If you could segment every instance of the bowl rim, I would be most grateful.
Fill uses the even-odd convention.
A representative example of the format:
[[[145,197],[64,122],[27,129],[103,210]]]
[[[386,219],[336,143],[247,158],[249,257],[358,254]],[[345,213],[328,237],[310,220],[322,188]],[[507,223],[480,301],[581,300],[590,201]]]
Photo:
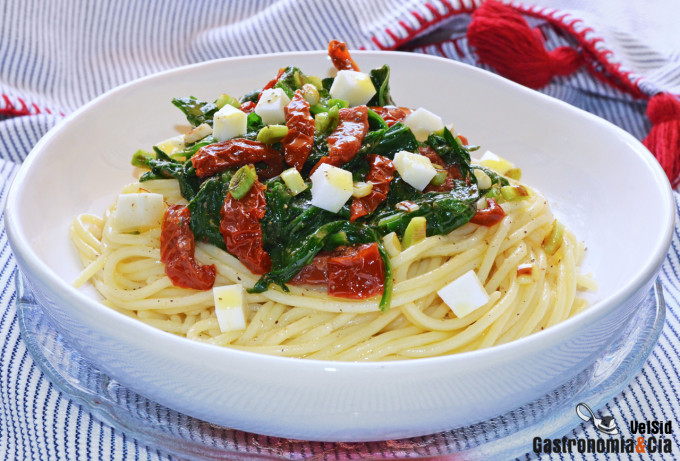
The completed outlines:
[[[675,203],[672,190],[666,175],[652,154],[631,134],[605,120],[562,101],[530,89],[492,73],[467,64],[436,56],[396,51],[351,51],[356,56],[382,56],[399,55],[408,59],[445,62],[446,64],[497,82],[529,95],[579,113],[594,123],[601,124],[616,132],[631,146],[631,150],[644,161],[651,173],[666,211],[659,225],[660,233],[644,267],[627,283],[606,298],[596,302],[587,309],[568,319],[547,329],[508,343],[484,349],[434,357],[397,360],[385,362],[350,362],[331,360],[305,359],[270,355],[208,344],[171,334],[129,317],[108,307],[77,289],[61,278],[43,262],[23,235],[19,223],[20,209],[15,205],[26,177],[47,145],[72,121],[104,100],[137,85],[172,74],[188,72],[226,62],[262,60],[310,55],[326,56],[326,50],[273,53],[215,59],[173,68],[142,77],[118,86],[98,96],[69,115],[38,141],[24,161],[12,182],[5,205],[5,223],[9,242],[17,260],[21,260],[37,278],[61,299],[70,299],[83,303],[94,311],[102,322],[110,321],[137,330],[154,342],[164,343],[175,351],[177,345],[189,355],[218,356],[223,359],[258,361],[265,366],[292,365],[304,369],[323,369],[335,371],[348,371],[370,369],[383,370],[428,367],[432,364],[465,365],[465,369],[474,369],[505,361],[510,358],[532,353],[536,348],[562,340],[583,325],[596,320],[627,300],[653,279],[667,255],[674,229],[675,217]]]

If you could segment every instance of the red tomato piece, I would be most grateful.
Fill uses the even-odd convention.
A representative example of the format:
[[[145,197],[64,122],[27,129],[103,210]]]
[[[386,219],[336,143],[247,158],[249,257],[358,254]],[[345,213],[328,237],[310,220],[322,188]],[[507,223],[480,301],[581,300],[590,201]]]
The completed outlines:
[[[390,127],[397,123],[397,122],[401,122],[412,112],[410,108],[403,107],[385,106],[373,106],[369,108],[375,112],[383,118],[389,127]]]
[[[269,255],[263,248],[263,241],[260,221],[265,214],[266,204],[264,193],[265,186],[256,180],[244,197],[239,200],[235,199],[229,191],[226,197],[220,213],[221,217],[220,230],[228,251],[235,256],[254,274],[263,275],[271,270],[271,259]]]
[[[371,213],[385,200],[396,168],[391,160],[385,157],[378,155],[372,154],[367,157],[370,167],[370,169],[365,180],[373,185],[369,194],[364,197],[358,198],[354,198],[351,207],[351,214],[350,221],[354,221],[358,218]]]
[[[284,109],[288,133],[282,141],[282,149],[286,163],[301,171],[311,151],[314,140],[315,122],[310,113],[310,105],[304,98],[300,90],[297,90],[292,100]]]
[[[329,155],[322,157],[314,167],[311,172],[312,173],[322,164],[327,163],[339,167],[351,160],[358,153],[364,138],[369,130],[367,106],[363,105],[352,108],[339,109],[339,124],[327,139],[329,147]]]
[[[456,164],[447,165],[441,157],[429,146],[419,147],[419,153],[429,158],[433,165],[437,165],[448,170],[446,180],[440,185],[436,186],[432,185],[428,185],[424,191],[425,192],[429,192],[433,191],[438,192],[444,192],[452,190],[454,186],[454,180],[459,180],[463,179],[462,173]]]
[[[354,299],[365,299],[382,293],[384,288],[385,267],[379,252],[377,243],[372,243],[349,248],[344,256],[330,257],[327,262],[328,280],[328,294],[332,296]]]
[[[202,178],[208,177],[227,169],[264,161],[266,167],[257,171],[259,176],[266,179],[276,176],[283,170],[284,163],[282,155],[276,150],[270,146],[259,142],[238,138],[202,146],[191,159],[197,175]]]
[[[249,114],[254,111],[255,107],[256,107],[256,103],[252,101],[246,101],[240,105],[240,110],[245,113]]]
[[[333,254],[337,254],[337,249],[332,252],[321,252],[316,255],[310,264],[302,268],[302,270],[292,279],[288,283],[295,285],[303,284],[318,285],[326,285],[328,282],[327,261]]]
[[[172,205],[165,211],[161,234],[161,262],[165,264],[165,272],[175,286],[200,290],[207,290],[213,287],[216,275],[216,269],[214,265],[200,265],[196,262],[194,254],[195,248],[195,239],[189,225],[191,217],[190,211],[186,206],[178,205]]]
[[[500,222],[505,217],[505,213],[502,207],[493,199],[489,198],[487,201],[489,205],[487,208],[481,210],[477,210],[476,214],[470,219],[472,223],[488,227],[491,227]]]
[[[275,78],[274,78],[267,83],[262,89],[262,90],[258,96],[258,102],[262,95],[262,94],[265,90],[273,88],[283,74],[285,70],[285,68],[280,68]]]
[[[352,58],[348,50],[346,43],[338,40],[330,40],[328,48],[328,54],[337,70],[350,70],[359,71],[359,67]]]

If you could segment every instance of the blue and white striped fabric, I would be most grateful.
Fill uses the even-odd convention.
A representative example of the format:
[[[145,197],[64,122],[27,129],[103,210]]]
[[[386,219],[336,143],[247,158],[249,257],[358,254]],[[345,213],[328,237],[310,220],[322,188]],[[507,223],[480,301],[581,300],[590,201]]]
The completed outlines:
[[[10,180],[34,144],[66,115],[103,92],[141,76],[182,65],[223,57],[294,50],[324,49],[330,38],[343,38],[351,48],[400,49],[443,56],[477,65],[474,53],[468,47],[464,36],[471,12],[482,0],[378,0],[331,2],[321,0],[183,1],[1,0],[0,12],[0,204],[3,208]],[[139,443],[95,419],[58,392],[37,369],[20,338],[15,310],[14,260],[7,243],[4,225],[0,226],[0,459],[19,460],[86,459],[165,460],[171,457]],[[654,31],[653,20],[678,24],[680,6],[668,0],[665,5],[676,10],[653,13],[636,6],[628,24],[642,24],[635,32],[618,28],[627,10],[617,1],[599,2],[596,12],[579,11],[572,1],[569,13],[546,8],[563,2],[544,0],[538,5],[514,2],[544,34],[549,48],[561,45],[580,46],[573,33],[605,50],[608,62],[617,66],[639,96],[649,96],[661,90],[680,94],[680,46],[676,35],[646,41],[640,31]],[[673,245],[660,274],[668,304],[667,320],[660,341],[644,369],[623,393],[600,411],[619,421],[674,420],[674,452],[679,454],[680,372],[680,228],[676,228]],[[645,114],[646,101],[607,85],[583,69],[570,76],[557,78],[542,91],[610,120],[641,139],[651,129]],[[575,428],[573,436],[598,438],[591,424]],[[602,11],[616,10],[617,22],[608,21]],[[651,459],[663,459],[662,455],[647,455]],[[570,458],[553,454],[554,459]]]

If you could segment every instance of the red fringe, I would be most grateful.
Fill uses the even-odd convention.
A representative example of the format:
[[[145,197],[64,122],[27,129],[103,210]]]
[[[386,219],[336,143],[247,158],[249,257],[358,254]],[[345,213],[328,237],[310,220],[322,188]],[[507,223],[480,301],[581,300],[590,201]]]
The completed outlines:
[[[647,108],[647,115],[652,122],[653,126],[643,143],[655,156],[665,171],[674,188],[680,184],[680,101],[673,95],[666,93],[658,93],[650,99]]]
[[[578,51],[569,47],[560,47],[548,52],[545,48],[542,36],[537,29],[531,29],[522,15],[513,8],[494,0],[488,0],[474,12],[467,33],[469,43],[476,51],[479,61],[490,66],[499,74],[525,86],[535,89],[545,87],[555,75],[567,76],[577,70],[583,63],[583,58]]]

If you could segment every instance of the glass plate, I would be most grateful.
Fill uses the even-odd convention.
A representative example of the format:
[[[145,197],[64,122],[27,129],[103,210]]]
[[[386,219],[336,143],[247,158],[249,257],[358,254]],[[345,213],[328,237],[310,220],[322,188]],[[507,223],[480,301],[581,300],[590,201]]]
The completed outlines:
[[[512,459],[531,451],[533,437],[552,438],[561,437],[582,422],[574,412],[578,403],[584,402],[594,409],[599,409],[623,390],[642,367],[657,341],[664,323],[666,309],[659,281],[641,303],[623,334],[589,367],[569,381],[543,397],[515,410],[487,421],[445,432],[415,438],[365,443],[332,443],[292,440],[253,434],[218,426],[178,413],[133,392],[98,370],[66,342],[43,313],[21,276],[17,274],[17,308],[22,338],[35,361],[51,382],[66,396],[89,411],[93,416],[149,446],[184,459],[205,460],[231,459],[296,460],[399,459],[455,456],[456,460]]]

